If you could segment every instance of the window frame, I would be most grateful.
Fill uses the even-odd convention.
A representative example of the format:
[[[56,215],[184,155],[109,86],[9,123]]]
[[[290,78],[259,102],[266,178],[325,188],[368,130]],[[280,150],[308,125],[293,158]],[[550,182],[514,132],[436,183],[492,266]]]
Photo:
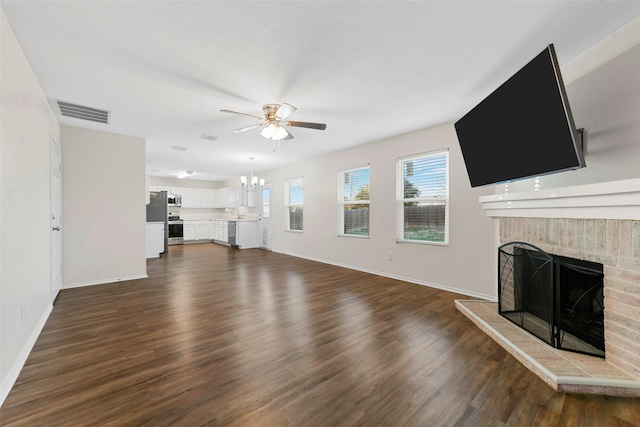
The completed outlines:
[[[303,176],[298,176],[296,177],[292,177],[285,180],[284,188],[285,222],[285,231],[295,233],[302,233],[304,230],[304,181]],[[300,207],[302,210],[302,220],[301,229],[291,228],[291,218],[290,211],[291,207]],[[302,201],[299,203],[291,203],[290,197],[291,195],[291,184],[300,182],[300,186],[302,190]]]
[[[344,237],[365,239],[369,239],[370,237],[371,192],[370,164],[367,165],[339,171],[337,174],[337,200],[338,230],[337,228],[338,237]],[[361,170],[369,170],[369,178],[367,184],[369,187],[369,198],[366,200],[356,200],[344,201],[344,178],[346,173],[355,172]],[[356,234],[349,234],[345,233],[345,225],[344,221],[345,207],[347,205],[366,205],[369,209],[369,216],[368,231],[366,235]]]
[[[400,157],[396,159],[396,243],[403,243],[442,246],[449,246],[450,240],[450,166],[449,148],[445,148],[432,151],[419,153],[407,156]],[[413,160],[421,160],[440,156],[444,156],[446,169],[445,174],[445,194],[441,196],[437,196],[405,198],[405,172],[404,168],[405,162]],[[444,220],[444,241],[431,240],[409,239],[405,237],[405,203],[418,202],[432,202],[440,200],[445,204]]]

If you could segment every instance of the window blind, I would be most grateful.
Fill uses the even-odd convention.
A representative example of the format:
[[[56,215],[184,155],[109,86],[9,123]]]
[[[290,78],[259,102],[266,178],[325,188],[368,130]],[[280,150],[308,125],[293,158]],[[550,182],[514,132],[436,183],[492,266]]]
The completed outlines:
[[[449,231],[448,217],[449,213],[449,187],[448,150],[397,158],[396,193],[397,218],[396,228],[398,241],[415,241],[447,244]]]
[[[338,172],[338,177],[337,181],[338,187],[337,191],[338,199],[338,213],[339,217],[338,226],[338,235],[365,236],[369,236],[370,194],[370,166],[358,168]]]
[[[303,212],[304,194],[303,177],[289,178],[285,184],[285,197],[287,220],[287,230],[294,231],[303,231]]]

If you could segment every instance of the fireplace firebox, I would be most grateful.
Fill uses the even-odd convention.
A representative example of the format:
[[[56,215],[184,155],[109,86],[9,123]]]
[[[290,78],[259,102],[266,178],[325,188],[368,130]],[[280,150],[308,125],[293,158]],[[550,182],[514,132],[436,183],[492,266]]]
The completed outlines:
[[[555,348],[601,357],[605,356],[604,335],[604,300],[603,296],[604,280],[603,265],[598,263],[550,254],[526,242],[509,242],[498,247],[499,286],[498,293],[498,304],[499,314]]]

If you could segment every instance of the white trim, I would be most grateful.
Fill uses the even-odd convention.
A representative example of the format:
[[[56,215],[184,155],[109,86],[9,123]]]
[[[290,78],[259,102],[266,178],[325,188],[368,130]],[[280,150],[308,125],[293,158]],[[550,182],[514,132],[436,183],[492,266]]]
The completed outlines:
[[[497,302],[497,297],[469,291],[468,290],[451,287],[411,278],[387,273],[356,266],[310,257],[300,255],[277,250],[273,250],[273,252],[317,262],[363,272],[379,276],[402,281],[410,283],[429,287],[441,290],[464,295],[492,302]]]
[[[68,284],[64,284],[62,288],[64,289],[68,289],[89,286],[119,282],[133,280],[148,278],[148,275],[144,274],[139,275],[117,278],[113,278],[91,281],[83,282]]]
[[[53,305],[49,303],[46,308],[46,309],[30,336],[23,349],[8,373],[4,381],[0,387],[0,406],[3,404],[15,383],[30,354],[51,313],[53,309]]]
[[[557,188],[532,192],[525,192],[494,195],[479,197],[488,217],[532,217],[555,218],[580,218],[640,220],[640,179],[624,180]]]
[[[562,67],[561,71],[565,84],[569,84],[627,51],[640,43],[640,17],[636,17],[620,28],[612,32],[612,34],[573,59]]]

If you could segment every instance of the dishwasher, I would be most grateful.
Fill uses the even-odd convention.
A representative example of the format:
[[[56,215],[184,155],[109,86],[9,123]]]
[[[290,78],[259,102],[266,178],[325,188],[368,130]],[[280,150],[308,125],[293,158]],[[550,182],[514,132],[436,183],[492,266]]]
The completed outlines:
[[[236,221],[228,221],[228,244],[231,246],[237,246],[237,230]]]

